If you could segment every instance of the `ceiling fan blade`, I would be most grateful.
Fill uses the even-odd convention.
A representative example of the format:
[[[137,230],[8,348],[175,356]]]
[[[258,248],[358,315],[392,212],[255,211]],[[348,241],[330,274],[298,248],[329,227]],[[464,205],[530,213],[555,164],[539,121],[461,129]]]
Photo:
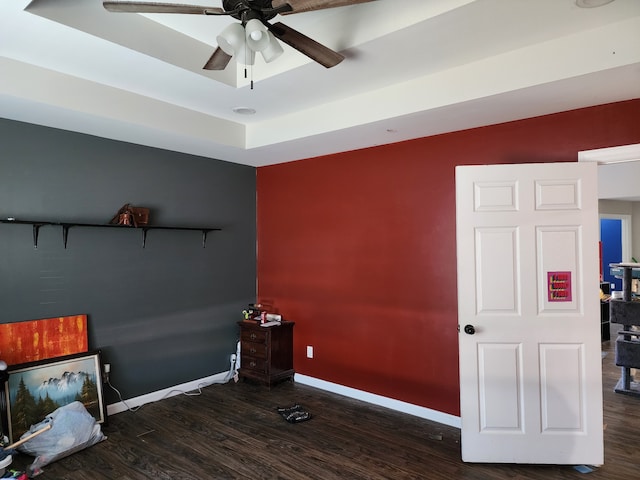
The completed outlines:
[[[195,5],[173,4],[169,3],[147,2],[119,1],[104,1],[103,5],[105,9],[111,12],[155,13],[199,14],[208,15],[223,15],[227,13],[222,8],[214,7],[210,7]]]
[[[333,8],[351,5],[373,1],[374,0],[272,0],[272,4],[273,8],[278,8],[287,4],[291,6],[292,10],[290,11],[280,12],[283,15],[298,13],[323,9]]]
[[[319,63],[327,68],[330,68],[340,63],[346,57],[336,52],[295,30],[279,22],[269,25],[269,29],[275,37]]]
[[[220,47],[218,47],[204,66],[203,69],[210,70],[224,70],[228,64],[232,57],[224,52]]]

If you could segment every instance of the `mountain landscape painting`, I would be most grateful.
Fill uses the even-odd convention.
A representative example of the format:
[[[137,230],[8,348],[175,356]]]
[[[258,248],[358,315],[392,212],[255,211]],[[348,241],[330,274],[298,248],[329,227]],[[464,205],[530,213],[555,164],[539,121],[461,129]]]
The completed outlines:
[[[103,422],[105,418],[102,394],[102,386],[99,353],[76,355],[40,362],[23,367],[10,368],[8,381],[6,387],[8,400],[9,432],[14,442],[33,425],[41,421],[56,409],[75,401],[80,401],[91,415],[99,422]]]

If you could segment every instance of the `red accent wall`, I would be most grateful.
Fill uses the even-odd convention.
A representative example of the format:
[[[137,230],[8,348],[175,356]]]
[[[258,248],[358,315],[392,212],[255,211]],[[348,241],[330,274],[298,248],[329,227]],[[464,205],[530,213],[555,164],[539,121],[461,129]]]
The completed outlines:
[[[295,321],[294,360],[296,372],[317,378],[459,416],[454,169],[455,165],[576,161],[578,151],[640,142],[640,99],[604,105],[317,158],[257,168],[258,300],[273,304],[286,319]],[[306,359],[306,345],[314,346],[314,359]]]

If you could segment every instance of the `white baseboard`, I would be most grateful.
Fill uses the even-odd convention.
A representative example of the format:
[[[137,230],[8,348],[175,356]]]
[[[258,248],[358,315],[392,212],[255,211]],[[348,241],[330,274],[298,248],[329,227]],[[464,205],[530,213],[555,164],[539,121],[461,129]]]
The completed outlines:
[[[457,428],[461,428],[461,421],[460,417],[448,414],[427,408],[337,384],[312,377],[296,373],[295,381],[299,383],[373,404]],[[218,374],[160,390],[112,404],[107,406],[107,415],[113,415],[134,408],[187,392],[191,392],[212,384],[224,383],[228,376],[229,372],[223,372]]]
[[[187,392],[192,392],[204,387],[214,384],[224,383],[229,373],[228,371],[171,387],[115,403],[107,405],[107,415],[113,415],[134,408]],[[107,384],[106,389],[110,388]]]
[[[295,378],[296,382],[307,385],[355,399],[419,417],[457,428],[461,428],[461,421],[460,417],[401,401],[363,391],[304,375],[296,373]]]

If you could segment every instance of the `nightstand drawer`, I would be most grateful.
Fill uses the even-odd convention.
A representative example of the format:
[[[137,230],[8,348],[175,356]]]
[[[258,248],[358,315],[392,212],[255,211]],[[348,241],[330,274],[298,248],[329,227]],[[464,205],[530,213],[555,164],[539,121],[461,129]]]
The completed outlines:
[[[249,356],[241,355],[241,368],[243,368],[264,373],[268,372],[267,371],[267,360]]]
[[[255,328],[247,329],[243,329],[241,333],[241,340],[244,345],[245,342],[256,343],[262,343],[267,344],[267,336],[269,332],[265,331],[264,332],[261,326],[260,329]]]
[[[267,345],[263,343],[243,342],[241,344],[241,355],[245,355],[258,358],[265,359],[267,358],[267,352],[268,354]]]

